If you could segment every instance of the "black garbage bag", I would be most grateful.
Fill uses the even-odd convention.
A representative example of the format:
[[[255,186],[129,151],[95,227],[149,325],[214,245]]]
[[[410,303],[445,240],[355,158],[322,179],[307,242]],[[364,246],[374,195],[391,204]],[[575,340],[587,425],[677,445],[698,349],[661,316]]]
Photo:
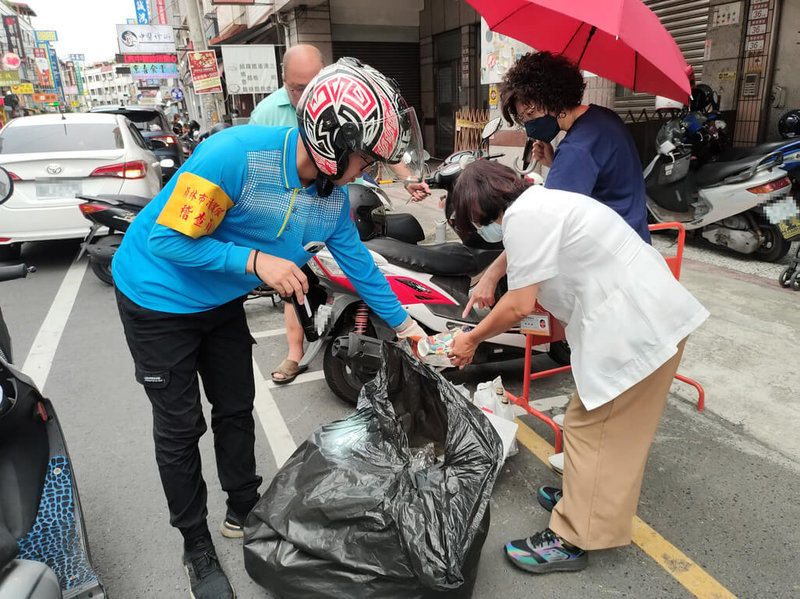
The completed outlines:
[[[487,419],[442,377],[417,360],[405,347],[392,343],[384,343],[381,370],[361,391],[358,408],[352,416],[320,428],[290,456],[245,522],[244,563],[250,576],[281,599],[364,598],[409,599],[470,598],[481,550],[489,525],[489,499],[502,462],[502,443]]]

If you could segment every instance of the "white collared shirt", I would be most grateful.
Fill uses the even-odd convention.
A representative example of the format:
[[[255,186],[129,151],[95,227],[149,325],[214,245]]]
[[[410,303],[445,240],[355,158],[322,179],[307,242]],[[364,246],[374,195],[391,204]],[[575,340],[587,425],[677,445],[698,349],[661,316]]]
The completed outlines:
[[[558,319],[566,323],[566,337],[571,349],[572,370],[578,392],[587,411],[603,405],[648,376],[676,353],[678,343],[702,323],[710,314],[674,277],[660,253],[647,243],[614,211],[592,198],[574,193],[534,186],[521,195],[503,216],[504,245],[507,252],[509,290],[540,283],[538,301]]]

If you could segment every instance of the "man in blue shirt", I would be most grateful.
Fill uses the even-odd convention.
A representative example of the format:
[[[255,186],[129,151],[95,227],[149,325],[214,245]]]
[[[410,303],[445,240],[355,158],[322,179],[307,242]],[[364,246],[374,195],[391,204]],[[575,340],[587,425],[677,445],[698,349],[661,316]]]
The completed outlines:
[[[304,249],[310,242],[324,242],[365,302],[396,331],[399,339],[425,335],[423,329],[407,315],[359,238],[350,211],[346,186],[377,160],[398,163],[405,155],[422,155],[420,126],[393,83],[374,70],[349,58],[323,70],[310,84],[299,109],[299,128],[233,127],[205,139],[166,186],[131,224],[112,264],[119,310],[137,376],[152,404],[156,458],[172,522],[184,537],[184,562],[194,599],[229,599],[235,594],[218,561],[207,525],[206,486],[202,476],[198,443],[206,428],[200,399],[199,378],[210,405],[218,474],[229,507],[220,529],[225,537],[242,537],[244,518],[256,503],[261,479],[256,473],[254,449],[252,342],[242,303],[246,293],[263,281],[285,297],[295,295],[301,302],[309,286],[301,267],[312,256]],[[421,176],[422,164],[405,164],[406,170]]]
[[[319,50],[315,46],[302,44],[293,46],[287,49],[283,57],[282,66],[282,74],[283,86],[262,100],[258,104],[250,115],[249,124],[273,126],[287,126],[292,127],[297,125],[296,107],[307,85],[324,66],[323,58]]]

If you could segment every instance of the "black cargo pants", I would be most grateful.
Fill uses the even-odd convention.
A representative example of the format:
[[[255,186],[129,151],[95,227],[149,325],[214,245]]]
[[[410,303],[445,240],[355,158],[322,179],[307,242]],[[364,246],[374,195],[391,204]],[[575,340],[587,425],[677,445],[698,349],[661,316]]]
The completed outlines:
[[[207,428],[201,405],[198,373],[211,408],[211,421],[218,474],[222,489],[228,494],[228,507],[237,513],[247,513],[257,501],[257,490],[262,480],[256,473],[254,450],[254,377],[252,363],[252,346],[254,342],[247,325],[242,298],[205,312],[186,314],[177,314],[154,311],[139,306],[117,290],[117,302],[127,342],[134,360],[136,378],[144,387],[152,406],[155,455],[170,514],[170,522],[189,541],[208,534],[206,501],[207,493],[202,473],[198,441]]]

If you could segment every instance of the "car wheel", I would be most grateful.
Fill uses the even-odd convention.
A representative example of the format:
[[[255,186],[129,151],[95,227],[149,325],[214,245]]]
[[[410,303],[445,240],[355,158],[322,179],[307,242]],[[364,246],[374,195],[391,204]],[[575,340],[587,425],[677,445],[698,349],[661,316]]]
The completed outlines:
[[[90,263],[91,268],[95,275],[104,283],[108,285],[113,285],[113,279],[111,271],[111,263],[106,264],[102,263],[92,260]]]
[[[21,255],[21,243],[11,243],[13,244],[4,245],[0,246],[0,261],[7,261],[18,260]]]

